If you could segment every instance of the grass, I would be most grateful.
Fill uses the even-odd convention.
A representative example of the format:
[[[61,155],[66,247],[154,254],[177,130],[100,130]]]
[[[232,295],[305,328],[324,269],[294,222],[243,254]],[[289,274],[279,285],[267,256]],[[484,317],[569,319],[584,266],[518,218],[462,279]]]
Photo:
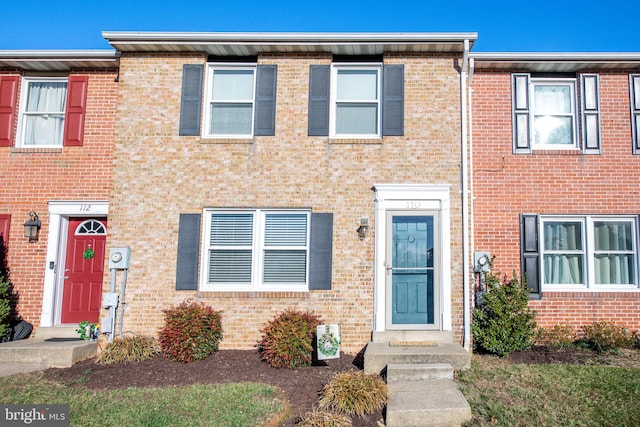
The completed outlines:
[[[65,384],[45,379],[41,372],[0,378],[0,404],[70,404],[71,426],[85,427],[115,425],[160,427],[165,426],[255,426],[263,423],[284,411],[285,405],[278,396],[275,388],[264,384],[248,383],[217,385],[194,385],[186,387],[152,388],[132,388],[104,391],[93,391],[76,384]]]
[[[460,386],[471,407],[474,418],[467,426],[596,426],[637,426],[640,419],[640,368],[627,368],[608,366],[572,365],[549,364],[543,365],[532,365],[500,363],[489,358],[473,358],[471,369],[459,373]]]

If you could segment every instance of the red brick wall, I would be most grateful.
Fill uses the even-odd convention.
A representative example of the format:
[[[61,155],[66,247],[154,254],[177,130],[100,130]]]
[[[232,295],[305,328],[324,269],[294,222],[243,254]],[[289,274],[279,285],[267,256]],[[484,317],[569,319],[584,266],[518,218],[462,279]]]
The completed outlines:
[[[494,72],[476,71],[473,80],[473,129],[474,251],[489,251],[495,258],[495,269],[510,274],[512,270],[520,271],[519,213],[557,214],[640,214],[640,156],[632,155],[628,73],[600,72],[601,155],[589,155],[568,151],[535,151],[531,154],[512,154],[511,81],[509,72]],[[544,293],[542,300],[531,303],[531,307],[537,309],[539,326],[547,326],[559,323],[583,324],[602,319],[618,320],[633,329],[640,329],[640,292],[623,293],[607,292],[563,292],[559,293]]]
[[[11,223],[8,259],[10,278],[19,297],[18,302],[19,316],[38,327],[41,313],[49,220],[47,202],[53,200],[108,200],[113,143],[113,131],[117,101],[116,71],[96,71],[88,70],[76,72],[89,77],[86,117],[83,146],[51,149],[0,147],[0,214],[11,214]],[[37,211],[42,224],[39,241],[30,243],[23,236],[23,224],[28,218],[28,211]],[[18,117],[16,112],[16,127]]]

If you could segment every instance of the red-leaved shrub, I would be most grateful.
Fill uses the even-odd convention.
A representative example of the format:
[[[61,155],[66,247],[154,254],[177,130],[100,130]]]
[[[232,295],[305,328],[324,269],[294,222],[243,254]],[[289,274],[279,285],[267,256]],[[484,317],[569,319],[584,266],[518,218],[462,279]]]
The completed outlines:
[[[258,346],[261,357],[275,368],[292,368],[311,365],[313,352],[313,339],[317,326],[321,323],[320,316],[308,311],[299,311],[292,309],[287,309],[265,325],[261,330],[263,334]]]
[[[219,342],[223,335],[222,331],[221,312],[213,310],[212,306],[187,300],[176,306],[163,311],[165,320],[164,326],[159,331],[158,341],[162,356],[168,359],[185,363],[206,358],[218,349]]]

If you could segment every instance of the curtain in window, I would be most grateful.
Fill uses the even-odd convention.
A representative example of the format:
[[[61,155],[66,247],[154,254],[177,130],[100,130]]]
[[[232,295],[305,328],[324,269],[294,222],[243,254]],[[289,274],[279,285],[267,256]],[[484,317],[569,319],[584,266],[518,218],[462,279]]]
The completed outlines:
[[[264,263],[263,282],[268,283],[306,283],[307,252],[307,214],[268,214],[265,216]]]
[[[568,85],[536,85],[534,92],[534,103],[535,107],[534,124],[534,139],[535,143],[544,145],[551,144],[573,144],[573,137],[571,93],[571,87]]]
[[[631,284],[634,282],[633,237],[632,226],[630,222],[617,222],[604,221],[600,222],[594,222],[595,276],[595,284]]]
[[[62,145],[62,141],[64,128],[64,115],[65,107],[67,82],[29,82],[28,88],[27,103],[24,115],[24,145]]]
[[[584,251],[582,233],[582,222],[544,222],[544,267],[545,283],[550,284],[584,284],[583,267]]]

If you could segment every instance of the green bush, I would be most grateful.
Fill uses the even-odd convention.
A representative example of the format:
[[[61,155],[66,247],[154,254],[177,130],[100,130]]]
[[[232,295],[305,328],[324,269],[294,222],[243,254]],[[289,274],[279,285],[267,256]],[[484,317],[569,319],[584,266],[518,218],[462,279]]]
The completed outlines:
[[[158,353],[155,339],[143,336],[128,336],[123,338],[116,338],[106,346],[97,359],[97,363],[102,364],[108,364],[133,361],[141,361],[149,359]]]
[[[11,284],[0,272],[0,343],[10,332],[11,314],[12,310],[10,301],[11,291]]]
[[[370,414],[383,408],[387,401],[389,396],[389,392],[387,384],[377,374],[367,374],[362,371],[346,371],[337,373],[328,384],[324,385],[318,404],[320,410],[330,411],[352,415],[362,416]]]
[[[158,340],[162,356],[168,359],[185,363],[206,358],[218,350],[219,342],[223,336],[221,316],[220,312],[203,303],[197,303],[187,300],[177,306],[164,310],[164,326],[160,329]]]
[[[537,333],[537,344],[553,347],[569,347],[573,346],[576,339],[576,333],[574,329],[571,325],[564,325],[558,324],[548,328],[540,328]]]
[[[526,286],[526,280],[518,281],[514,273],[511,281],[505,276],[501,280],[499,275],[489,272],[484,274],[487,290],[483,296],[481,305],[473,311],[472,333],[475,347],[483,351],[501,356],[506,356],[513,352],[527,349],[532,347],[536,329],[535,312],[528,308],[529,292]]]
[[[313,341],[317,325],[321,324],[320,317],[312,312],[287,309],[270,321],[261,329],[262,337],[258,344],[258,348],[261,358],[276,368],[292,368],[311,365],[313,353]]]
[[[329,412],[319,411],[314,411],[306,414],[296,424],[296,426],[303,427],[349,427],[353,425],[351,419],[346,415]]]
[[[601,321],[597,321],[583,327],[583,332],[584,336],[581,341],[589,347],[597,351],[602,352],[614,349],[632,347],[634,340],[634,336],[624,327],[613,322]]]

